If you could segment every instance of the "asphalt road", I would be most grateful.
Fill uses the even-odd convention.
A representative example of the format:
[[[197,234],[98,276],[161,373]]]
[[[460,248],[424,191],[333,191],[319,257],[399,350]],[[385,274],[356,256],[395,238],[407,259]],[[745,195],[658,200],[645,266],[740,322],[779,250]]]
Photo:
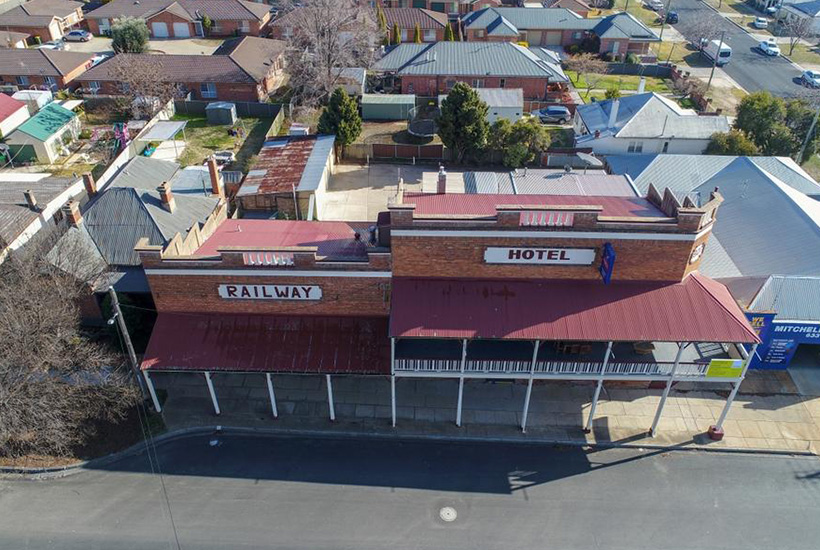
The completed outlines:
[[[612,449],[596,452],[536,445],[470,444],[230,436],[222,435],[213,447],[209,437],[195,437],[159,446],[158,456],[181,549],[397,549],[464,550],[683,549],[767,550],[816,549],[820,532],[820,461],[815,458],[683,452],[662,453]],[[99,470],[46,481],[0,480],[0,549],[147,549],[176,548],[159,477],[150,474],[145,454]],[[448,506],[456,511],[455,521],[443,522],[439,512]]]
[[[756,49],[758,42],[735,25],[716,13],[699,0],[673,0],[673,10],[679,12],[680,22],[673,26],[689,40],[693,41],[699,38],[694,31],[695,22],[701,20],[713,21],[714,28],[726,31],[725,42],[732,47],[732,59],[723,69],[726,73],[748,92],[767,90],[777,96],[789,96],[797,94],[803,89],[797,81],[802,72],[783,57],[769,57]]]

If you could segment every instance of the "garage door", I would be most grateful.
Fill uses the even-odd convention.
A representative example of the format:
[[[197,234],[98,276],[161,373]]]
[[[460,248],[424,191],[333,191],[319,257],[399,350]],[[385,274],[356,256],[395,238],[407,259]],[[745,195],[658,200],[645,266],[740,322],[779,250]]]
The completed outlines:
[[[190,37],[190,28],[188,23],[181,22],[174,22],[173,27],[174,37],[179,38],[186,38]]]
[[[152,30],[154,38],[166,38],[169,36],[167,23],[162,22],[152,22],[151,27],[152,25]]]
[[[562,39],[562,31],[546,31],[543,36],[543,44],[548,45],[561,45]]]

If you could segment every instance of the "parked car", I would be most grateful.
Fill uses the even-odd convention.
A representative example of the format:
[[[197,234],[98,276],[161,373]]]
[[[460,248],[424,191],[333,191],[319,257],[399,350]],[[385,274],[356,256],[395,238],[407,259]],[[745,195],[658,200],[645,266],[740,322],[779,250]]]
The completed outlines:
[[[753,22],[752,24],[755,28],[760,29],[767,29],[768,27],[768,20],[764,17],[756,17]]]
[[[781,6],[779,5],[777,6],[773,6],[766,8],[765,12],[766,14],[774,16],[780,8]]]
[[[759,45],[759,49],[765,54],[771,56],[779,56],[781,52],[779,47],[772,37],[768,39],[763,41]]]
[[[671,11],[667,14],[666,19],[666,23],[669,24],[677,24],[679,21],[679,16],[677,12],[675,11]]]
[[[219,165],[227,164],[235,161],[235,155],[232,151],[226,150],[217,151],[213,154],[214,158]]]
[[[650,9],[654,11],[658,11],[665,8],[665,3],[661,0],[645,0],[645,5]]]
[[[557,123],[566,124],[572,117],[572,116],[568,108],[564,106],[550,106],[536,111],[536,115],[542,123]]]
[[[60,40],[55,40],[46,42],[36,47],[36,49],[63,50],[70,50],[69,46]]]
[[[68,33],[64,36],[64,40],[71,42],[71,41],[78,42],[86,42],[90,41],[93,37],[92,33],[85,30],[73,30]]]
[[[98,53],[93,56],[91,60],[92,66],[95,66],[109,58],[112,57],[112,54],[102,53]]]
[[[815,88],[820,87],[820,71],[807,70],[802,73],[800,80],[802,85],[810,87]]]

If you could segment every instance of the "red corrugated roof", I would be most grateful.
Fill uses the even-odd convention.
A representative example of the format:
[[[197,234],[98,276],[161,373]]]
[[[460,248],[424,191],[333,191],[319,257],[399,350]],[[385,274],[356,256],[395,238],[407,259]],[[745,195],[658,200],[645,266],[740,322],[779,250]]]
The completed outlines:
[[[478,338],[499,339],[601,341],[741,342],[752,343],[759,340],[725,286],[698,274],[693,274],[680,283],[656,282],[616,282],[606,285],[599,281],[535,281],[394,279],[393,284],[390,334],[395,337]]]
[[[293,317],[241,314],[199,314],[159,313],[141,368],[155,370],[228,371],[256,372],[390,374],[390,352],[386,318],[322,317]]]
[[[367,260],[368,223],[271,220],[226,219],[193,255],[218,256],[218,249],[224,247],[277,247],[318,246],[317,255],[329,259],[346,259]],[[360,235],[358,243],[354,237],[357,231]]]
[[[26,107],[26,104],[7,95],[0,93],[0,121],[4,120],[22,108]]]
[[[272,140],[264,144],[243,183],[239,193],[241,195],[283,193],[291,193],[294,187],[298,187],[309,158],[317,141],[315,136],[290,136],[290,137]]]
[[[601,216],[667,217],[660,209],[644,198],[634,197],[538,195],[486,194],[438,194],[404,193],[403,204],[416,204],[415,215],[457,215],[496,216],[496,206],[503,205],[602,206]]]

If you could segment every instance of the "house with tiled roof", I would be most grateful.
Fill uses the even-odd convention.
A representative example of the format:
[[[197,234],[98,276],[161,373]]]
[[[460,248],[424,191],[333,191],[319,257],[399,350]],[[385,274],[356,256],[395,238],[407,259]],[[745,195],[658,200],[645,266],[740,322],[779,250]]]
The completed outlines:
[[[82,2],[66,0],[30,0],[0,14],[0,26],[4,31],[11,32],[25,33],[38,38],[43,42],[60,39],[73,28],[75,28],[83,21]]]
[[[545,0],[543,3],[543,7],[548,8],[563,8],[568,9],[576,13],[582,17],[587,17],[592,8],[591,8],[589,4],[583,0]]]
[[[108,34],[114,19],[127,16],[145,19],[152,38],[186,38],[196,36],[235,36],[244,35],[259,36],[262,31],[270,20],[270,8],[267,4],[243,0],[113,0],[87,14],[89,30],[95,34]],[[211,23],[210,29],[205,25],[206,17]]]
[[[95,54],[44,49],[4,49],[0,55],[0,86],[7,86],[15,91],[32,88],[55,91],[60,89],[76,87],[76,79],[90,67],[92,58]]]
[[[27,39],[31,36],[29,32],[19,32],[0,30],[0,49],[5,48],[16,48],[21,49],[27,47],[26,43]]]
[[[450,0],[446,1],[436,0],[381,0],[381,4],[387,8],[422,8],[446,14],[465,14],[470,12],[488,7],[501,6],[501,0]]]
[[[444,39],[444,31],[449,19],[446,14],[419,8],[383,8],[389,32],[393,32],[394,24],[398,26],[402,42],[413,42],[416,27],[420,28],[422,42],[436,42]]]
[[[615,58],[623,58],[628,54],[649,55],[649,44],[661,41],[657,34],[629,13],[618,13],[596,18],[584,18],[569,9],[561,8],[489,8],[468,14],[463,20],[463,30],[467,41],[492,42],[496,41],[526,42],[531,46],[540,46],[565,48],[591,39],[599,41],[599,53],[608,54]]]
[[[181,94],[191,93],[192,98],[206,100],[263,101],[281,83],[285,47],[284,42],[254,37],[246,37],[226,42],[213,56],[185,55],[119,54],[87,71],[79,80],[83,93],[114,96],[122,93],[121,75],[131,63],[149,64],[160,81],[179,84]]]
[[[425,96],[436,96],[448,93],[457,82],[464,82],[475,88],[498,88],[521,89],[525,100],[561,99],[567,87],[568,79],[561,67],[558,59],[545,50],[537,52],[511,42],[439,42],[432,44],[403,44],[393,49],[373,66],[373,70],[386,75],[392,75],[400,81],[401,93]]]

